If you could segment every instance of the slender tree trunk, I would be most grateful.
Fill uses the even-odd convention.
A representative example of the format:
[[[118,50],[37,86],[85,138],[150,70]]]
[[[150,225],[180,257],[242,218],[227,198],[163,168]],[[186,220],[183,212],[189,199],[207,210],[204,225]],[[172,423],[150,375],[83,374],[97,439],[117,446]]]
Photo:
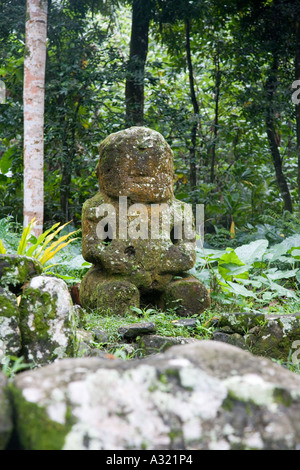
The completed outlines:
[[[145,66],[148,50],[148,41],[151,7],[151,0],[133,0],[132,15],[131,37],[130,46],[130,54],[128,68],[128,73],[126,83],[125,97],[126,101],[126,122],[128,126],[135,125],[142,125],[144,117],[144,84]]]
[[[189,75],[189,80],[191,100],[193,108],[194,114],[194,118],[191,131],[191,145],[189,150],[190,152],[190,182],[192,191],[196,188],[197,184],[196,156],[197,137],[197,133],[199,122],[199,116],[200,112],[195,90],[195,85],[193,67],[191,55],[190,38],[190,22],[187,18],[185,21],[186,49],[186,57]]]
[[[219,58],[219,51],[217,50],[215,61],[215,115],[213,129],[213,140],[211,154],[211,164],[210,179],[213,184],[215,178],[215,174],[216,152],[216,144],[218,135],[219,113],[219,104],[220,92],[221,78]]]
[[[26,29],[26,41],[24,63],[24,87],[23,91],[24,115],[24,207],[23,211],[24,223],[26,227],[35,216],[36,219],[36,226],[33,232],[37,237],[43,230],[44,204],[44,104],[45,82],[46,49],[47,27],[47,0],[27,0]]]
[[[296,145],[298,161],[297,183],[298,189],[298,210],[300,215],[300,103],[296,104],[295,103],[296,119]],[[300,81],[300,21],[296,21],[296,43],[295,66],[295,79]]]
[[[276,178],[282,198],[284,202],[284,209],[292,213],[293,211],[292,201],[286,179],[283,172],[282,165],[282,160],[278,146],[278,138],[276,130],[274,108],[273,110],[274,102],[274,97],[277,86],[277,71],[278,67],[277,58],[274,57],[271,71],[265,85],[266,95],[266,129],[273,162],[275,170]]]
[[[72,179],[73,165],[74,159],[76,152],[76,129],[78,117],[78,113],[80,105],[80,99],[75,108],[73,116],[66,125],[63,139],[65,143],[64,148],[67,149],[63,159],[62,168],[62,174],[60,188],[60,204],[61,210],[63,217],[63,222],[69,222],[72,217],[70,211],[69,201],[71,189],[70,188]]]

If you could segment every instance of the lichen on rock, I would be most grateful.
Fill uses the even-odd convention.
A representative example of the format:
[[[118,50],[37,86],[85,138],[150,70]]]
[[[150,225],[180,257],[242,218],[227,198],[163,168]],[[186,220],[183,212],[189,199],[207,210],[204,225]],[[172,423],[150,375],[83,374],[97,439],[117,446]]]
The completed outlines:
[[[76,344],[75,321],[72,301],[66,285],[64,281],[60,279],[48,276],[38,276],[31,279],[30,283],[26,287],[23,292],[20,304],[20,325],[22,337],[22,346],[24,354],[27,360],[35,361],[38,364],[43,364],[51,362],[57,359],[74,355]]]
[[[13,292],[17,294],[21,294],[21,287],[33,277],[42,274],[43,268],[40,262],[34,258],[19,255],[11,254],[0,254],[0,287],[7,287]]]
[[[19,326],[19,313],[16,296],[6,288],[0,287],[0,365],[5,359],[5,357],[10,355],[15,356],[19,355],[21,351],[21,338]]]
[[[137,360],[124,361],[93,358],[64,359],[48,366],[19,374],[13,381],[12,386],[19,438],[27,450],[53,449],[58,450],[142,450],[171,450],[256,449],[264,450],[297,449],[300,437],[299,420],[300,377],[269,360],[220,342],[203,340],[190,344],[174,346],[164,353]]]

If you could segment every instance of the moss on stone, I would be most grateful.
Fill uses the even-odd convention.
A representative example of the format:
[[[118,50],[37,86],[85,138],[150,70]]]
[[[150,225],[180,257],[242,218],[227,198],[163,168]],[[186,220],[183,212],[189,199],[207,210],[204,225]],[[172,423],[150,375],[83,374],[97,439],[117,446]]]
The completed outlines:
[[[22,341],[23,345],[31,343],[41,339],[50,339],[49,332],[49,325],[48,320],[55,320],[56,304],[55,299],[47,292],[41,292],[40,290],[32,288],[27,288],[22,297],[20,305],[20,324],[22,335]]]
[[[210,307],[210,299],[206,288],[194,277],[189,277],[177,280],[176,280],[169,284],[163,297],[163,301],[166,308],[176,308],[176,313],[181,316],[190,316],[203,313],[204,310]]]
[[[222,328],[226,326],[231,328],[235,332],[241,334],[245,334],[252,328],[256,326],[261,326],[265,323],[266,319],[264,314],[246,313],[245,314],[241,313],[222,314],[219,319],[218,324],[218,328]]]
[[[65,419],[65,424],[58,423],[50,419],[45,408],[35,403],[27,401],[20,390],[12,384],[10,384],[10,392],[12,397],[15,410],[16,422],[16,429],[19,441],[23,449],[30,450],[59,450],[63,449],[66,435],[69,433],[75,420],[71,415],[70,410],[67,408]]]
[[[12,410],[7,383],[8,383],[7,378],[0,371],[0,451],[5,449],[10,437],[13,430]]]
[[[222,404],[222,407],[225,411],[232,412],[234,408],[234,405],[235,397],[231,396],[230,391],[228,395],[226,398],[225,398]]]
[[[67,287],[61,280],[45,276],[41,276],[32,280],[31,282],[35,281],[35,287],[30,285],[24,290],[19,307],[20,311],[20,325],[23,354],[27,360],[33,360],[39,363],[46,363],[53,362],[55,359],[65,357],[73,357],[75,353],[76,343],[75,321],[72,303]],[[36,287],[39,284],[40,288]]]
[[[12,293],[6,288],[4,288],[0,287],[0,317],[5,317],[9,318],[14,317],[18,318],[19,314],[19,313],[16,296]]]
[[[111,310],[112,313],[123,316],[129,311],[131,306],[139,307],[140,295],[136,286],[127,280],[122,278],[122,276],[112,277],[104,273],[96,267],[93,267],[85,276],[82,281],[80,288],[80,298],[83,305],[87,308],[102,310]]]
[[[291,406],[293,402],[293,399],[289,392],[283,388],[276,387],[273,392],[274,400],[275,402],[284,406],[287,407]]]
[[[250,334],[246,336],[246,344],[251,352],[256,355],[271,357],[275,359],[279,359],[287,361],[293,341],[299,339],[300,335],[299,323],[295,329],[290,331],[288,335],[284,334],[282,324],[279,318],[277,319],[271,319],[265,323],[261,327],[257,327],[254,335]]]
[[[21,287],[33,277],[42,273],[43,267],[39,261],[33,258],[25,256],[9,254],[0,255],[0,285],[3,287],[7,287],[13,292],[19,294]]]

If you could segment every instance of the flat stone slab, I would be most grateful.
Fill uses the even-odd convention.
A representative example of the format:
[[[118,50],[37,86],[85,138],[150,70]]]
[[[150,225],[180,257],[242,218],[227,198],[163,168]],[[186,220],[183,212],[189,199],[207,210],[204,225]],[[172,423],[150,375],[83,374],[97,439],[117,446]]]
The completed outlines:
[[[142,336],[137,343],[140,349],[144,355],[158,354],[167,350],[172,346],[177,345],[181,345],[198,342],[200,340],[192,338],[188,338],[179,336],[169,337],[157,335],[148,335],[146,336]]]
[[[171,323],[175,326],[182,327],[188,327],[195,328],[197,323],[197,319],[193,318],[181,318],[183,319],[176,320]]]
[[[151,322],[143,322],[139,323],[135,323],[130,325],[125,325],[119,328],[118,331],[124,339],[134,339],[139,336],[153,333],[156,331],[156,327],[155,323]]]

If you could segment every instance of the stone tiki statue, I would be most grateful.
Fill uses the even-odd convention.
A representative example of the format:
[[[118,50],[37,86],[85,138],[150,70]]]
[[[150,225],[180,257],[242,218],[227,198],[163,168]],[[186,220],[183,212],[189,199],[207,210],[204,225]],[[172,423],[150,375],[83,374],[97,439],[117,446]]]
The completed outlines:
[[[136,307],[154,305],[164,309],[176,307],[178,315],[187,316],[202,313],[210,304],[209,296],[205,287],[194,277],[187,273],[195,264],[195,235],[193,215],[190,205],[176,199],[173,194],[173,153],[166,141],[158,132],[142,127],[133,127],[108,136],[99,147],[100,155],[99,162],[96,169],[100,190],[96,195],[84,203],[82,214],[82,256],[93,265],[83,279],[80,288],[80,297],[82,307],[109,311],[113,314],[125,315],[131,306]]]

